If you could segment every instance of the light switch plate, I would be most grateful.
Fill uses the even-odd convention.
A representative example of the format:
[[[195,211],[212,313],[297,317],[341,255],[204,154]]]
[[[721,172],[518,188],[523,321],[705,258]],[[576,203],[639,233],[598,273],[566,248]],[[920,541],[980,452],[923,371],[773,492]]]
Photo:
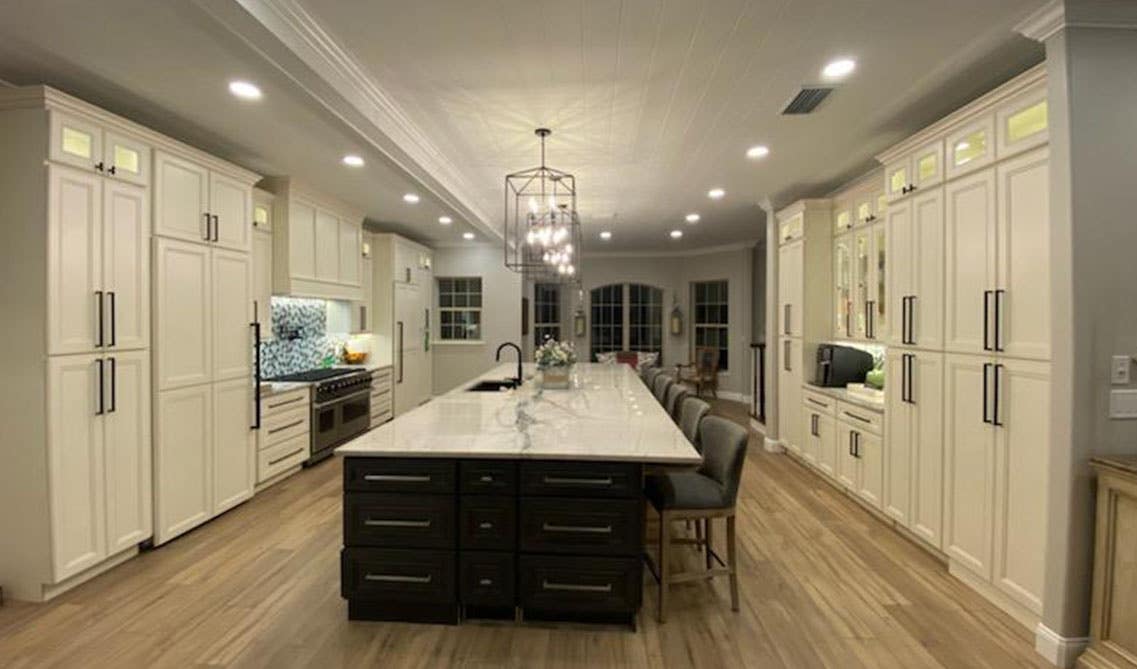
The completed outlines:
[[[1110,396],[1110,418],[1117,419],[1137,419],[1137,390],[1124,390],[1116,389],[1111,391]]]
[[[1111,383],[1115,385],[1127,385],[1130,381],[1130,374],[1131,358],[1127,355],[1116,355],[1112,357],[1111,368]]]

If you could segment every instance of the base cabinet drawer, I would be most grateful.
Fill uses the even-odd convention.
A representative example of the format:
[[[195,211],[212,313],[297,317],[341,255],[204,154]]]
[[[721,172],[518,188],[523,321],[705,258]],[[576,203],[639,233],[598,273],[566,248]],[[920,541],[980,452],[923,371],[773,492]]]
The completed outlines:
[[[520,505],[521,511],[520,532],[521,550],[527,552],[605,555],[639,555],[643,544],[643,503],[639,500],[587,500],[567,498],[522,498]]]
[[[455,548],[455,497],[447,495],[423,495],[368,493],[351,493],[344,497],[344,541],[347,546],[373,546],[411,548]]]
[[[517,497],[487,496],[477,495],[475,496],[461,496],[459,503],[459,546],[464,550],[513,551],[516,546],[516,529]]]
[[[519,601],[528,614],[530,610],[567,612],[574,611],[607,611],[618,612],[639,610],[642,598],[642,565],[640,557],[612,558],[545,556],[522,555],[519,559]]]
[[[264,418],[258,433],[258,448],[266,448],[294,438],[298,436],[308,437],[310,429],[310,409],[306,406],[302,406],[270,416]]]
[[[459,598],[462,604],[477,606],[513,606],[516,601],[516,557],[514,553],[461,551],[459,555]]]
[[[365,599],[414,603],[447,603],[456,601],[456,553],[452,551],[440,551],[347,547],[341,551],[341,593],[344,598]]]
[[[310,453],[310,441],[308,433],[257,451],[257,479],[258,483],[265,481],[280,473],[303,463],[308,457]]]
[[[474,461],[467,460],[459,462],[459,487],[463,494],[515,495],[517,490],[517,467],[515,462],[494,460]]]
[[[634,463],[532,461],[521,463],[521,494],[538,496],[583,497],[637,497],[642,489],[642,466]]]
[[[456,489],[456,462],[451,460],[427,459],[400,459],[349,457],[344,461],[344,490],[366,492],[399,492],[453,494]]]

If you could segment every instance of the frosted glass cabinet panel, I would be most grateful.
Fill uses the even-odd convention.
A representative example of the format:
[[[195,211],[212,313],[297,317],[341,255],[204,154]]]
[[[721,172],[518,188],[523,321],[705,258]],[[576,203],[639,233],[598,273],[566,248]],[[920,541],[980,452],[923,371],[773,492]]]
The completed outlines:
[[[49,153],[51,160],[86,169],[95,169],[96,164],[102,160],[102,129],[90,120],[53,111],[50,115],[51,135]]]
[[[834,271],[835,283],[834,306],[834,336],[840,338],[848,338],[853,336],[852,311],[852,236],[846,235],[835,239],[834,244]]]
[[[870,325],[869,321],[871,312],[870,297],[872,258],[870,231],[866,229],[856,233],[853,238],[854,280],[855,325],[854,336],[858,338],[869,338],[870,332]]]
[[[947,177],[954,177],[969,173],[982,168],[992,163],[995,157],[994,134],[994,115],[989,115],[977,120],[948,136],[946,142],[948,156]]]
[[[1047,143],[1049,138],[1048,128],[1049,124],[1046,89],[1043,87],[1024,94],[1007,103],[996,112],[997,124],[997,152],[999,157],[1003,158]]]

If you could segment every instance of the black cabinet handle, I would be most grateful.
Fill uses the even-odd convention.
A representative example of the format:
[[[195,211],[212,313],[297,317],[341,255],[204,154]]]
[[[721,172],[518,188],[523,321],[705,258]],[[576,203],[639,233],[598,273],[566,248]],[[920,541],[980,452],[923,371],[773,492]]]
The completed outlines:
[[[984,363],[983,368],[983,390],[982,395],[983,409],[982,413],[983,417],[983,422],[989,424],[993,424],[988,412],[989,404],[989,370],[993,367],[993,363]]]
[[[213,223],[213,234],[212,241],[216,242],[219,241],[219,216],[215,214],[212,215]]]
[[[403,351],[404,337],[404,325],[402,321],[397,321],[398,339],[398,359],[399,373],[397,383],[402,383],[404,376],[404,355]]]
[[[848,452],[850,456],[855,456],[854,447],[853,445],[855,432],[851,431],[849,433],[849,441]]]
[[[908,391],[907,402],[914,405],[916,404],[914,397],[914,366],[915,354],[907,354],[907,386]]]
[[[791,335],[791,309],[792,305],[788,303],[784,305],[784,335]]]
[[[1004,289],[996,289],[994,292],[994,350],[1001,352],[1005,350],[1003,339],[1004,336],[1002,323],[1003,315],[1003,304],[1006,292]]]
[[[908,373],[907,360],[908,354],[901,354],[901,372],[902,376],[901,381],[901,401],[907,403],[907,381],[908,383],[907,374]]]
[[[983,319],[983,346],[984,350],[989,351],[993,350],[989,342],[990,338],[990,306],[993,290],[984,290],[983,307],[984,312]]]
[[[788,372],[792,372],[792,363],[791,359],[792,343],[790,340],[786,340],[783,345],[784,351],[784,370]]]
[[[260,389],[262,357],[260,325],[258,313],[258,303],[254,300],[254,321],[249,325],[252,332],[254,348],[254,395],[253,399],[254,405],[254,419],[253,424],[249,429],[256,430],[260,430],[262,423],[261,388]]]
[[[1004,425],[1000,420],[999,415],[999,411],[1002,370],[1005,366],[1002,364],[995,364],[993,368],[993,374],[994,398],[991,424],[997,427],[1001,427]]]
[[[117,341],[116,328],[117,313],[116,306],[116,291],[109,291],[107,295],[109,299],[109,310],[110,312],[109,325],[110,334],[108,346],[112,347],[116,346]]]
[[[104,171],[105,165],[103,161],[100,161],[94,166],[97,171],[102,172]]]
[[[860,447],[860,433],[856,432],[852,432],[851,434],[853,442],[853,456],[859,459],[861,458]]]
[[[106,411],[107,414],[116,412],[117,398],[117,390],[116,386],[117,376],[117,365],[115,357],[110,357],[108,360],[110,371],[110,401],[109,406]]]
[[[205,232],[203,238],[204,241],[210,241],[212,237],[211,218],[209,213],[204,213],[205,226]]]
[[[100,348],[104,346],[104,323],[105,319],[104,308],[104,292],[101,290],[95,290],[97,314],[97,340],[95,346]]]
[[[94,415],[102,415],[105,413],[104,394],[104,360],[100,357],[96,362],[98,369],[98,396],[97,409]]]
[[[114,175],[116,174],[116,167],[112,165],[108,169],[109,174]]]

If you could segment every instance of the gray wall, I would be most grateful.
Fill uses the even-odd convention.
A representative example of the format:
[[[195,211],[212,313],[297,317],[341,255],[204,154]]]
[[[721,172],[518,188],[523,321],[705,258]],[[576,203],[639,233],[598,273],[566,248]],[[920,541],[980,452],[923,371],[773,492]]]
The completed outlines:
[[[443,393],[495,366],[494,356],[497,346],[504,341],[520,342],[521,324],[520,303],[522,292],[522,276],[505,268],[501,247],[497,245],[472,244],[458,247],[444,247],[434,249],[434,277],[481,277],[483,298],[482,315],[482,339],[480,343],[441,343],[438,338],[438,318],[434,318],[433,351],[433,393]],[[432,303],[437,310],[437,283],[432,288],[434,295]],[[513,353],[509,351],[509,361],[513,360]]]

